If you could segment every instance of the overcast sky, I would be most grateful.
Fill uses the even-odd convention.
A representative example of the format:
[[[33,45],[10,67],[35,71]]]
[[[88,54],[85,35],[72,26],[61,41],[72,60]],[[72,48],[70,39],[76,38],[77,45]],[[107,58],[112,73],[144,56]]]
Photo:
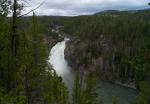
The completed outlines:
[[[28,0],[29,2],[25,4],[29,6],[30,3],[30,7],[27,8],[23,11],[24,13],[30,10],[32,9],[30,8],[36,8],[41,2],[45,1],[42,6],[35,11],[36,14],[39,15],[47,15],[70,16],[83,15],[92,14],[100,11],[107,10],[132,10],[148,8],[148,4],[149,0]]]

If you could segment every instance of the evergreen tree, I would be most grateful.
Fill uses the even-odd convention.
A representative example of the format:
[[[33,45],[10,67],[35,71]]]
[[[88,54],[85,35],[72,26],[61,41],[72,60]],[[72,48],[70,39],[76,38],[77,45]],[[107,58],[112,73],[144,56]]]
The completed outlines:
[[[140,83],[140,92],[138,96],[137,95],[137,99],[135,103],[136,104],[149,104],[150,98],[150,85],[146,82],[144,81]]]
[[[73,104],[96,104],[100,103],[101,104],[100,100],[99,102],[98,99],[98,93],[95,91],[97,90],[96,87],[97,86],[96,81],[97,81],[95,75],[96,74],[90,73],[85,76],[83,76],[82,75],[83,79],[81,78],[81,74],[78,72],[77,71],[74,83],[73,96]]]
[[[118,104],[118,100],[117,97],[113,97],[112,100],[112,104]]]
[[[81,83],[81,81],[80,77],[81,77],[79,72],[76,72],[76,74],[74,82],[73,95],[73,104],[82,104],[82,99],[83,101],[82,97],[83,91]]]
[[[100,102],[98,100],[97,85],[97,81],[96,77],[94,73],[90,73],[86,76],[85,85],[86,85],[85,90],[83,95],[84,101],[84,103],[82,104],[99,104]]]

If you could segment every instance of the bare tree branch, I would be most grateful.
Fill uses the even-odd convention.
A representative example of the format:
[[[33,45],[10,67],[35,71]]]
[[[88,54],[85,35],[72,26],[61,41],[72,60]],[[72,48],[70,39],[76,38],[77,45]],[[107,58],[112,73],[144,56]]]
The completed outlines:
[[[25,0],[22,0],[22,1],[31,6],[29,2]]]
[[[40,3],[37,7],[24,14],[17,17],[21,17],[27,15],[32,12],[39,8],[44,4],[45,0],[44,1]]]

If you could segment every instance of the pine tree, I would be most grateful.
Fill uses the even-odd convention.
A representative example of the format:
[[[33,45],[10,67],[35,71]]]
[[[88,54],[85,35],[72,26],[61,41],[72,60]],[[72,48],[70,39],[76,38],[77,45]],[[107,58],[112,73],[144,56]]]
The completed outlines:
[[[80,74],[79,72],[76,72],[76,76],[74,82],[73,95],[73,104],[82,104],[82,94],[83,92],[82,89],[83,91],[81,83]]]
[[[66,88],[64,83],[62,82],[62,78],[57,75],[55,71],[55,70],[50,67],[47,67],[48,72],[45,72],[48,74],[45,74],[43,81],[44,79],[44,85],[43,83],[44,87],[43,85],[44,90],[43,92],[43,96],[45,100],[48,104],[67,104],[68,102],[68,92],[67,88]]]
[[[18,19],[18,10],[20,10],[18,6],[18,0],[14,0],[13,5],[13,15],[12,19],[12,23],[11,27],[7,20],[10,20],[6,17],[8,12],[8,11],[6,7],[11,5],[8,5],[7,0],[1,0],[0,3],[0,26],[1,24],[0,33],[0,42],[4,44],[0,44],[0,78],[0,103],[7,104],[34,104],[38,102],[39,103],[60,104],[64,104],[68,103],[68,91],[63,82],[61,77],[58,76],[55,71],[51,68],[49,68],[49,64],[47,62],[48,57],[48,53],[45,41],[44,40],[45,37],[43,32],[41,30],[40,25],[34,13],[30,24],[31,28],[24,28],[24,23]],[[19,20],[22,24],[17,24],[19,23]],[[7,35],[10,33],[11,31],[11,35]],[[48,73],[47,71],[47,67],[49,71]]]
[[[82,77],[84,78],[81,78],[81,74],[78,72],[77,71],[74,83],[73,96],[73,104],[97,104],[101,102],[99,101],[98,100],[98,95],[96,91],[97,90],[96,86],[97,86],[96,82],[96,78],[94,74],[92,73],[90,73],[85,76],[84,77],[82,73]]]
[[[117,97],[113,97],[112,100],[112,104],[118,104],[118,100]]]
[[[91,73],[87,74],[85,82],[86,87],[83,95],[84,100],[84,104],[98,104],[99,103],[98,100],[97,85],[97,80],[95,74]]]
[[[137,99],[135,103],[136,104],[149,104],[150,98],[150,86],[147,82],[143,81],[140,83],[140,92],[138,96],[137,95]]]

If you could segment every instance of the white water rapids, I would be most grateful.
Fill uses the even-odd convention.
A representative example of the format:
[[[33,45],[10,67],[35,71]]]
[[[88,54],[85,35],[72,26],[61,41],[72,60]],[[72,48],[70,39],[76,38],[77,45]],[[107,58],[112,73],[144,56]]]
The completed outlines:
[[[63,78],[63,80],[69,89],[71,89],[73,84],[73,72],[72,74],[71,69],[68,64],[66,60],[65,61],[64,51],[66,47],[66,41],[70,40],[66,38],[61,42],[59,42],[54,46],[53,47],[50,52],[49,61],[49,62],[53,67],[57,73],[57,74]]]

